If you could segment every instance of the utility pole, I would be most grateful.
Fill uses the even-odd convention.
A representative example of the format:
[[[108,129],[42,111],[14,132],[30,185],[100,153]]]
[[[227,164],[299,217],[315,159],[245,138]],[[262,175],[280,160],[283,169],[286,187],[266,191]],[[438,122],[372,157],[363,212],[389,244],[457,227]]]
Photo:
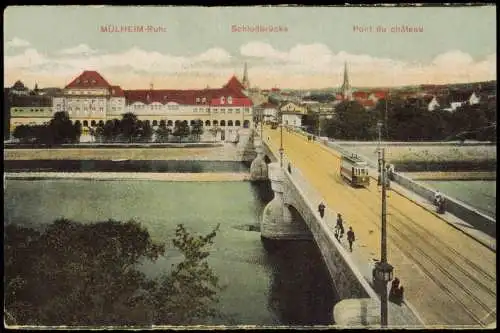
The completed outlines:
[[[281,169],[283,166],[283,154],[284,150],[283,145],[283,115],[281,112],[280,117],[280,147],[279,151],[280,155],[280,163]]]
[[[386,209],[386,186],[387,176],[385,168],[385,149],[382,148],[381,155],[381,163],[380,161],[381,169],[382,191],[381,237],[381,260],[375,269],[375,276],[379,285],[381,296],[380,294],[381,310],[381,327],[387,327],[388,323],[388,305],[387,284],[392,278],[393,267],[387,262],[387,232]]]

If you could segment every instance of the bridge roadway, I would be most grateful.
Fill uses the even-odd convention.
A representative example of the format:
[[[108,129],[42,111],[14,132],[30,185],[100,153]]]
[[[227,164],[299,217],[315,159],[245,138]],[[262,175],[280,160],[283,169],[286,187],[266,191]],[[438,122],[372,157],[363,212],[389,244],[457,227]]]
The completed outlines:
[[[389,191],[387,202],[388,240],[388,261],[395,267],[394,276],[399,278],[405,289],[405,297],[416,310],[426,326],[485,326],[496,320],[496,253],[443,221],[437,216],[398,193]],[[357,236],[352,255],[359,261],[370,262],[380,257],[380,233],[381,195],[373,178],[369,188],[353,188],[344,182],[339,175],[340,163],[340,154],[318,142],[309,142],[303,135],[283,130],[283,145],[286,157],[292,163],[292,168],[298,168],[307,180],[323,197],[327,206],[342,213],[346,229],[351,225]],[[280,143],[280,130],[264,129],[263,138],[277,156]],[[328,222],[333,228],[336,222],[333,217]]]

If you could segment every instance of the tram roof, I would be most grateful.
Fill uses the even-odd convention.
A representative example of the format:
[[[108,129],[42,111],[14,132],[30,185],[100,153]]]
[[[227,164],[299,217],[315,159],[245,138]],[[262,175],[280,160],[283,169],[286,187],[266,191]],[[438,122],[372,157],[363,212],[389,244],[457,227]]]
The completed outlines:
[[[357,155],[355,154],[347,155],[349,154],[345,154],[341,157],[344,159],[352,163],[367,163]]]

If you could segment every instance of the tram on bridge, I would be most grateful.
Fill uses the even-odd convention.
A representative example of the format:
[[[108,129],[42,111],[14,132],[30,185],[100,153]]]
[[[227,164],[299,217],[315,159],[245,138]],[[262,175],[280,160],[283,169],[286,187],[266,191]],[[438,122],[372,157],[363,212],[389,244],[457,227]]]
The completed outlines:
[[[357,156],[358,155],[352,154],[350,155],[344,154],[341,159],[341,163],[340,172],[341,176],[348,181],[354,187],[365,187],[369,186],[370,182],[370,178],[368,172],[368,168],[367,163]]]

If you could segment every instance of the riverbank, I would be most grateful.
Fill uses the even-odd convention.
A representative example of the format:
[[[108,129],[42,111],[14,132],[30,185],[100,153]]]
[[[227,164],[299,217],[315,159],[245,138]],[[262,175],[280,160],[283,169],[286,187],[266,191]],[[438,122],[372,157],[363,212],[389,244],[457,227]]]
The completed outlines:
[[[207,160],[230,161],[237,161],[241,160],[241,156],[236,145],[227,142],[226,144],[208,147],[167,148],[151,147],[147,149],[134,147],[130,148],[118,147],[112,148],[46,148],[35,149],[31,148],[13,149],[4,149],[4,160],[104,160],[123,160],[127,159],[132,160]]]
[[[162,173],[149,173],[143,172],[139,173],[117,172],[79,172],[75,173],[51,172],[20,172],[18,173],[4,173],[6,179],[38,180],[47,179],[67,179],[90,180],[97,181],[108,180],[140,180],[163,181],[168,181],[175,182],[179,181],[186,182],[209,182],[232,181],[250,181],[250,173]]]
[[[414,180],[496,180],[496,172],[490,171],[481,171],[477,172],[471,171],[466,172],[402,172],[402,174]]]

